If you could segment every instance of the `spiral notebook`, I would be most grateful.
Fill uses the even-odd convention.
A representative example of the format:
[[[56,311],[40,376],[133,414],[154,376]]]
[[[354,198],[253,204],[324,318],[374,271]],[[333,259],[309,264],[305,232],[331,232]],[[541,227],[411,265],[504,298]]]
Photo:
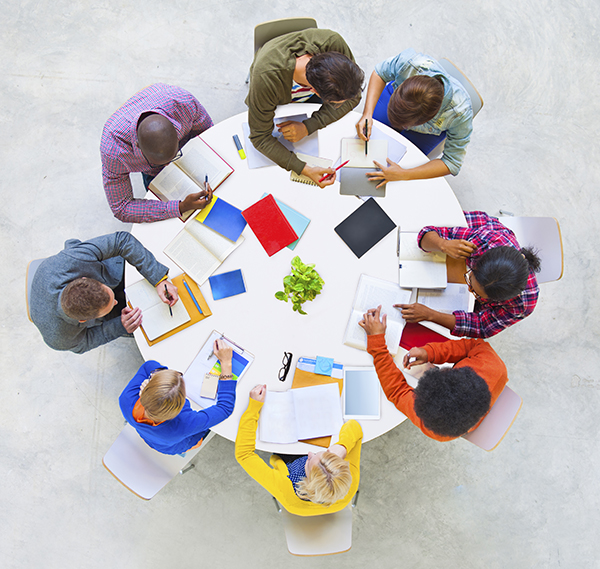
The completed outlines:
[[[332,160],[325,158],[316,157],[307,155],[297,152],[296,154],[299,159],[305,162],[312,167],[316,166],[326,168],[332,167],[333,162]],[[316,183],[308,177],[301,174],[297,174],[292,170],[290,178],[292,181],[306,184],[316,186],[318,187]]]

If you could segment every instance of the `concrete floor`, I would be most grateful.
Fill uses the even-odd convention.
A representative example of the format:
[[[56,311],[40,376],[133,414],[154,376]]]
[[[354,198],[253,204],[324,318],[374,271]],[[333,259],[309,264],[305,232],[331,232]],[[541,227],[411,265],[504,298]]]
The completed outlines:
[[[143,2],[2,2],[0,97],[1,232],[3,241],[1,354],[3,385],[0,409],[2,483],[0,487],[0,565],[4,568],[275,567],[285,563],[292,567],[473,568],[600,568],[599,420],[600,381],[598,363],[600,278],[597,265],[600,109],[598,104],[600,51],[598,33],[600,6],[596,0],[529,0],[473,2],[462,0],[330,2],[276,0]],[[563,231],[566,273],[560,282],[543,285],[535,314],[491,341],[508,366],[512,387],[523,397],[525,406],[500,448],[488,454],[462,440],[443,444],[428,439],[408,422],[364,447],[360,502],[355,512],[353,549],[342,556],[302,560],[288,555],[282,528],[270,498],[233,460],[233,443],[216,437],[200,456],[195,470],[175,480],[150,502],[143,502],[122,488],[102,466],[101,459],[123,426],[117,396],[142,361],[133,340],[123,339],[81,356],[49,350],[25,315],[24,272],[28,260],[56,253],[68,237],[87,238],[129,227],[112,218],[102,188],[98,146],[103,125],[112,112],[140,88],[157,81],[179,84],[196,94],[217,122],[244,110],[245,78],[251,59],[253,26],[261,21],[296,15],[316,15],[320,26],[341,32],[368,76],[377,62],[410,46],[432,55],[453,59],[472,79],[485,99],[462,173],[450,182],[464,208],[497,213],[500,208],[522,215],[557,216]]]

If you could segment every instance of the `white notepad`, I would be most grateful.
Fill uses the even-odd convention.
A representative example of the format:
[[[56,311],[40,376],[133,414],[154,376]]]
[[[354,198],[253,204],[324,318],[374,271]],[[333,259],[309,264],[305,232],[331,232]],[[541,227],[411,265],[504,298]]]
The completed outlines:
[[[190,317],[182,301],[178,301],[172,308],[172,317],[169,311],[169,306],[160,299],[155,288],[147,280],[143,279],[124,289],[128,299],[133,307],[139,307],[142,311],[143,318],[142,322],[142,326],[150,342],[189,321]]]
[[[267,391],[265,403],[261,411],[259,422],[259,437],[262,442],[289,444],[302,440],[337,434],[342,426],[343,422],[340,397],[338,383],[293,389],[283,392]]]

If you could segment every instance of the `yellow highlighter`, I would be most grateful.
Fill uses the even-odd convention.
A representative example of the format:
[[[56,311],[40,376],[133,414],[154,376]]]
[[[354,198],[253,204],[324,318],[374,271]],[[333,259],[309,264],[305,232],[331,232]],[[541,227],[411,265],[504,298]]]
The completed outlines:
[[[246,157],[243,147],[237,134],[233,135],[233,139],[241,159],[245,159]]]

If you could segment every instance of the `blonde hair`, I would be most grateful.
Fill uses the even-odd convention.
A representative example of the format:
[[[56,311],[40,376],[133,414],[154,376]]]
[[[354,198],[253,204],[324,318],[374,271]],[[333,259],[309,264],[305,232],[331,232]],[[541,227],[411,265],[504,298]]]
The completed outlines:
[[[307,477],[301,480],[296,484],[297,494],[300,497],[322,505],[329,506],[346,496],[350,488],[352,481],[349,463],[332,452],[325,451],[316,465],[312,468]]]
[[[165,369],[161,369],[152,374],[150,380],[140,395],[140,401],[148,417],[157,422],[162,422],[172,419],[178,415],[185,404],[186,398],[185,384],[181,373],[173,370]]]

